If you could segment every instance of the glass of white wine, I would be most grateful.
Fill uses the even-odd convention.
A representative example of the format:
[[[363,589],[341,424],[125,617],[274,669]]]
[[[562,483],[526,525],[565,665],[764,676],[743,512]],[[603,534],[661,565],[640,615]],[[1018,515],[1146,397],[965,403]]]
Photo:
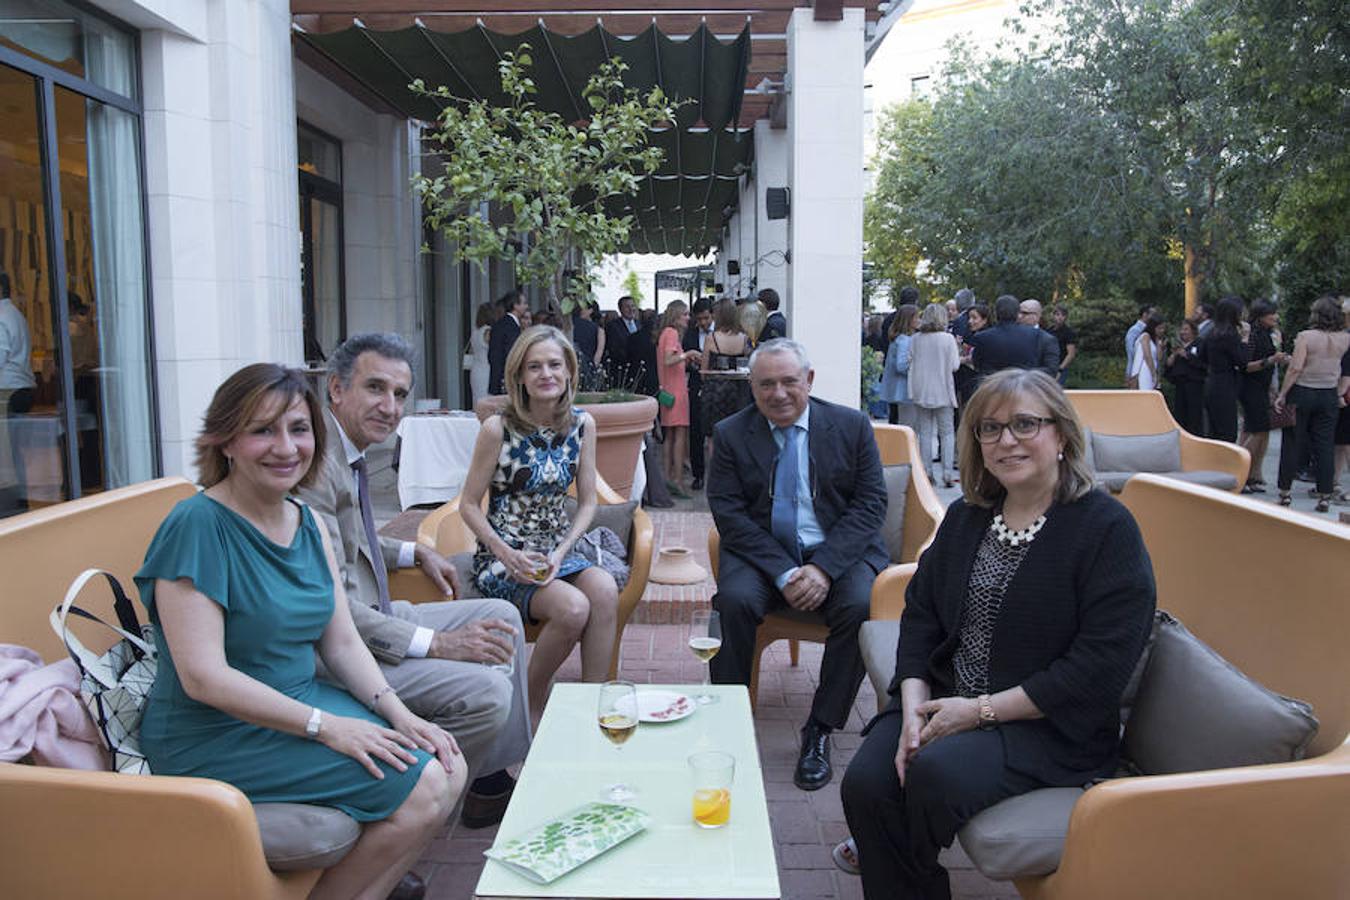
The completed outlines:
[[[711,609],[695,609],[691,615],[690,635],[688,644],[691,651],[701,662],[708,663],[718,652],[722,642],[719,612]],[[699,705],[706,705],[717,702],[718,698],[706,688],[694,698]],[[704,685],[708,684],[710,676],[705,676]]]
[[[638,723],[638,708],[635,684],[625,681],[610,681],[600,685],[597,709],[597,722],[601,733],[618,749],[635,733]],[[637,791],[623,782],[616,782],[605,787],[602,793],[604,799],[616,803],[627,803],[635,799]]]

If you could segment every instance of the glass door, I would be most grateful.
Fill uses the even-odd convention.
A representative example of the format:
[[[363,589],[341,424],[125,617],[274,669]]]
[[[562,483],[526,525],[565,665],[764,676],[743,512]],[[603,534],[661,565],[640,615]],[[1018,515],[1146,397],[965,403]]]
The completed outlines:
[[[303,320],[306,363],[312,367],[321,367],[346,334],[345,319],[344,247],[341,173],[341,143],[302,122],[298,130],[298,154],[299,170]]]

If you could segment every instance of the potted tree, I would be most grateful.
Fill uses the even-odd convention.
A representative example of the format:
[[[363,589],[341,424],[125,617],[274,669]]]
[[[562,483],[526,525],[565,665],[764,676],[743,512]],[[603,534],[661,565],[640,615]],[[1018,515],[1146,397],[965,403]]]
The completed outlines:
[[[588,81],[581,98],[590,118],[570,122],[535,105],[536,85],[528,73],[532,63],[527,43],[516,51],[504,53],[498,67],[505,105],[457,97],[446,87],[429,88],[419,80],[412,87],[443,102],[443,110],[426,137],[445,163],[441,169],[414,175],[413,188],[424,204],[426,224],[441,231],[458,256],[482,265],[492,258],[512,260],[521,281],[545,287],[550,309],[562,312],[565,324],[577,302],[588,295],[588,277],[581,267],[571,265],[578,257],[590,264],[618,251],[628,239],[633,216],[611,214],[614,198],[634,197],[642,179],[657,170],[663,159],[663,150],[648,143],[648,130],[674,120],[676,106],[657,86],[644,96],[622,83],[626,64],[617,57],[604,62]],[[605,480],[621,494],[630,489],[640,440],[656,415],[656,401],[649,397],[611,392],[582,399],[597,423],[598,465]],[[501,401],[486,398],[477,405],[480,418],[499,408]],[[492,209],[496,220],[482,213]]]

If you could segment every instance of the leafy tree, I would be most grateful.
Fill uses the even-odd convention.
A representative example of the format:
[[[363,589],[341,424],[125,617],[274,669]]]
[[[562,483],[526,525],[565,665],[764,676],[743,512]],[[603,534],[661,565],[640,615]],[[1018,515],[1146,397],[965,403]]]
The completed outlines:
[[[412,87],[443,102],[445,107],[426,137],[444,160],[444,169],[414,176],[413,189],[424,203],[427,224],[443,233],[461,258],[481,264],[492,258],[513,259],[522,281],[546,286],[551,307],[567,312],[587,289],[585,276],[568,265],[577,255],[592,262],[617,251],[627,241],[633,218],[606,214],[603,203],[609,197],[635,195],[641,179],[659,168],[664,152],[647,144],[648,129],[674,119],[674,106],[657,87],[644,97],[622,83],[626,64],[616,57],[602,64],[581,92],[590,120],[572,123],[539,108],[532,99],[538,90],[528,72],[533,63],[526,43],[516,52],[504,53],[498,67],[505,105],[458,98],[447,87],[428,88],[418,79]],[[492,209],[492,218],[480,214],[485,207]]]
[[[632,297],[636,306],[641,307],[644,297],[640,286],[639,279],[636,272],[629,270],[623,280],[622,284],[625,294]]]

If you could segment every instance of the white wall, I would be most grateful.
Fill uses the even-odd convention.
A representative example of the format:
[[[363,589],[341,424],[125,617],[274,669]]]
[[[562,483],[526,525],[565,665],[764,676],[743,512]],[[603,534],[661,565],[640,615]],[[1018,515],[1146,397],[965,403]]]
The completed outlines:
[[[757,289],[774,288],[782,298],[787,295],[790,266],[785,257],[788,247],[788,219],[768,220],[765,193],[768,188],[789,186],[788,160],[789,132],[785,129],[773,129],[768,120],[762,119],[755,122],[755,160],[754,169],[757,195],[754,201],[753,213],[758,216],[756,269]]]
[[[180,3],[135,4],[152,24],[170,13],[179,20],[171,29],[142,30],[142,63],[147,190],[157,372],[165,474],[193,474],[191,446],[212,393],[225,377],[246,363],[268,359],[296,364],[303,360],[296,171],[295,111],[291,77],[290,16],[287,0],[184,0]],[[128,3],[115,3],[109,11],[125,12]]]
[[[788,228],[791,259],[786,300],[789,335],[805,345],[817,369],[814,392],[819,397],[856,408],[860,400],[860,343],[857,325],[861,312],[863,178],[862,165],[864,14],[861,8],[846,8],[842,22],[815,21],[809,8],[794,9],[788,28],[788,165],[791,205]]]

